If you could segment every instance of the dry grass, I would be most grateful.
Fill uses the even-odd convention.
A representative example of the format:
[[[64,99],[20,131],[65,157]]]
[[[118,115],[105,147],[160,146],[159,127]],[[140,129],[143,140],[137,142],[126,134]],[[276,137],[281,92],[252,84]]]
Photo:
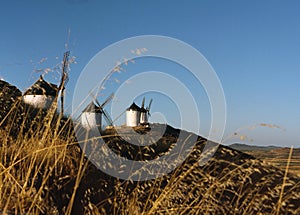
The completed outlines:
[[[205,166],[199,166],[198,159],[206,142],[205,138],[197,137],[196,145],[184,163],[169,174],[157,179],[136,182],[128,180],[119,180],[103,173],[87,160],[75,140],[71,119],[60,119],[54,110],[46,112],[28,109],[17,99],[16,101],[10,104],[10,111],[6,113],[5,117],[1,117],[0,136],[0,213],[7,214],[168,214],[300,214],[300,178],[289,173],[290,156],[284,172],[253,157],[224,146],[219,147],[214,157]],[[132,159],[150,159],[163,153],[168,153],[173,144],[186,144],[187,140],[192,134],[185,132],[181,140],[178,134],[179,130],[168,127],[167,134],[152,148],[133,148],[129,145],[124,144],[117,135],[107,136],[106,141],[111,148],[122,155]],[[133,138],[139,142],[143,135],[129,136],[130,142]]]
[[[20,102],[17,102],[15,107],[12,108],[11,115],[6,119],[10,121],[10,117],[19,122],[17,124],[12,121],[9,123],[1,122],[7,124],[0,132],[1,144],[0,152],[1,156],[0,171],[0,207],[4,212],[9,211],[22,214],[27,213],[38,214],[47,211],[51,211],[51,204],[44,199],[51,199],[51,194],[46,191],[51,188],[52,184],[55,180],[59,181],[63,171],[72,171],[72,169],[65,169],[64,162],[71,162],[73,159],[67,149],[74,139],[70,136],[65,139],[60,138],[60,121],[54,111],[46,113],[29,109],[22,114],[18,115],[20,108]],[[21,117],[21,119],[16,119],[16,117]],[[68,167],[72,168],[72,164]]]

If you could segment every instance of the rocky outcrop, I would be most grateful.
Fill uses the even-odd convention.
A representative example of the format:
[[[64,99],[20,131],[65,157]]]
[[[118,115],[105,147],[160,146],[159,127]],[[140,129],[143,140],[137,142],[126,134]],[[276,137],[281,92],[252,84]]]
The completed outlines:
[[[0,81],[0,123],[7,115],[20,100],[22,95],[21,91],[16,87],[12,85],[5,81],[1,80]]]

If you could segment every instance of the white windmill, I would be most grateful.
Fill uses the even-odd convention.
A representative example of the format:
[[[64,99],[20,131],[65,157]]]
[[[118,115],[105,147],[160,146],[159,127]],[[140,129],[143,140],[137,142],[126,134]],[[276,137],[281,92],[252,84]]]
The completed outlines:
[[[149,120],[149,116],[151,116],[150,114],[150,110],[153,99],[151,99],[147,108],[143,107],[145,106],[145,98],[143,98],[142,105],[140,111],[140,125],[147,126],[149,125],[148,118]]]
[[[141,110],[139,106],[138,106],[133,102],[131,106],[130,107],[126,109],[126,126],[131,127],[135,127],[139,125],[140,119],[140,112]]]
[[[112,121],[107,112],[103,109],[106,104],[107,106],[108,102],[110,102],[114,95],[115,94],[111,94],[101,105],[96,98],[82,111],[81,118],[81,122],[82,126],[86,129],[91,129],[100,128],[98,129],[102,130],[102,114],[109,125],[112,125]],[[95,101],[96,103],[96,104],[94,103]]]
[[[57,85],[48,82],[44,80],[43,76],[41,75],[39,79],[29,88],[24,92],[23,96],[23,100],[25,103],[30,105],[36,108],[49,109],[51,105],[55,100],[58,92],[58,88]]]
[[[64,56],[62,68],[62,75],[60,85],[58,86],[49,82],[45,81],[42,75],[40,77],[32,86],[25,91],[23,95],[23,99],[24,103],[28,104],[36,108],[49,109],[54,101],[56,101],[59,93],[60,91],[61,99],[61,114],[63,117],[64,109],[64,94],[65,86],[69,80],[68,75],[68,71],[69,57],[70,51],[64,52]]]

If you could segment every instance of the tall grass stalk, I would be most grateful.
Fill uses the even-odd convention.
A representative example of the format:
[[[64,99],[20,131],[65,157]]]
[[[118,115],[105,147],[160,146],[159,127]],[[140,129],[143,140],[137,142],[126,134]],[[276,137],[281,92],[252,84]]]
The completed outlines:
[[[280,209],[282,205],[282,200],[284,192],[286,182],[288,173],[289,171],[290,162],[292,157],[293,151],[293,146],[291,146],[289,154],[287,161],[286,167],[283,179],[281,190],[279,198],[278,203],[276,214],[279,215],[280,213]]]

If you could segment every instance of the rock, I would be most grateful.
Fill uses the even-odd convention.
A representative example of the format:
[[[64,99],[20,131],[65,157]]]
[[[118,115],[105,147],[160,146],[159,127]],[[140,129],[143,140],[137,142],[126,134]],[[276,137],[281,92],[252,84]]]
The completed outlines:
[[[12,109],[21,98],[22,94],[20,90],[16,87],[2,80],[0,80],[0,122],[2,122],[2,121]]]

